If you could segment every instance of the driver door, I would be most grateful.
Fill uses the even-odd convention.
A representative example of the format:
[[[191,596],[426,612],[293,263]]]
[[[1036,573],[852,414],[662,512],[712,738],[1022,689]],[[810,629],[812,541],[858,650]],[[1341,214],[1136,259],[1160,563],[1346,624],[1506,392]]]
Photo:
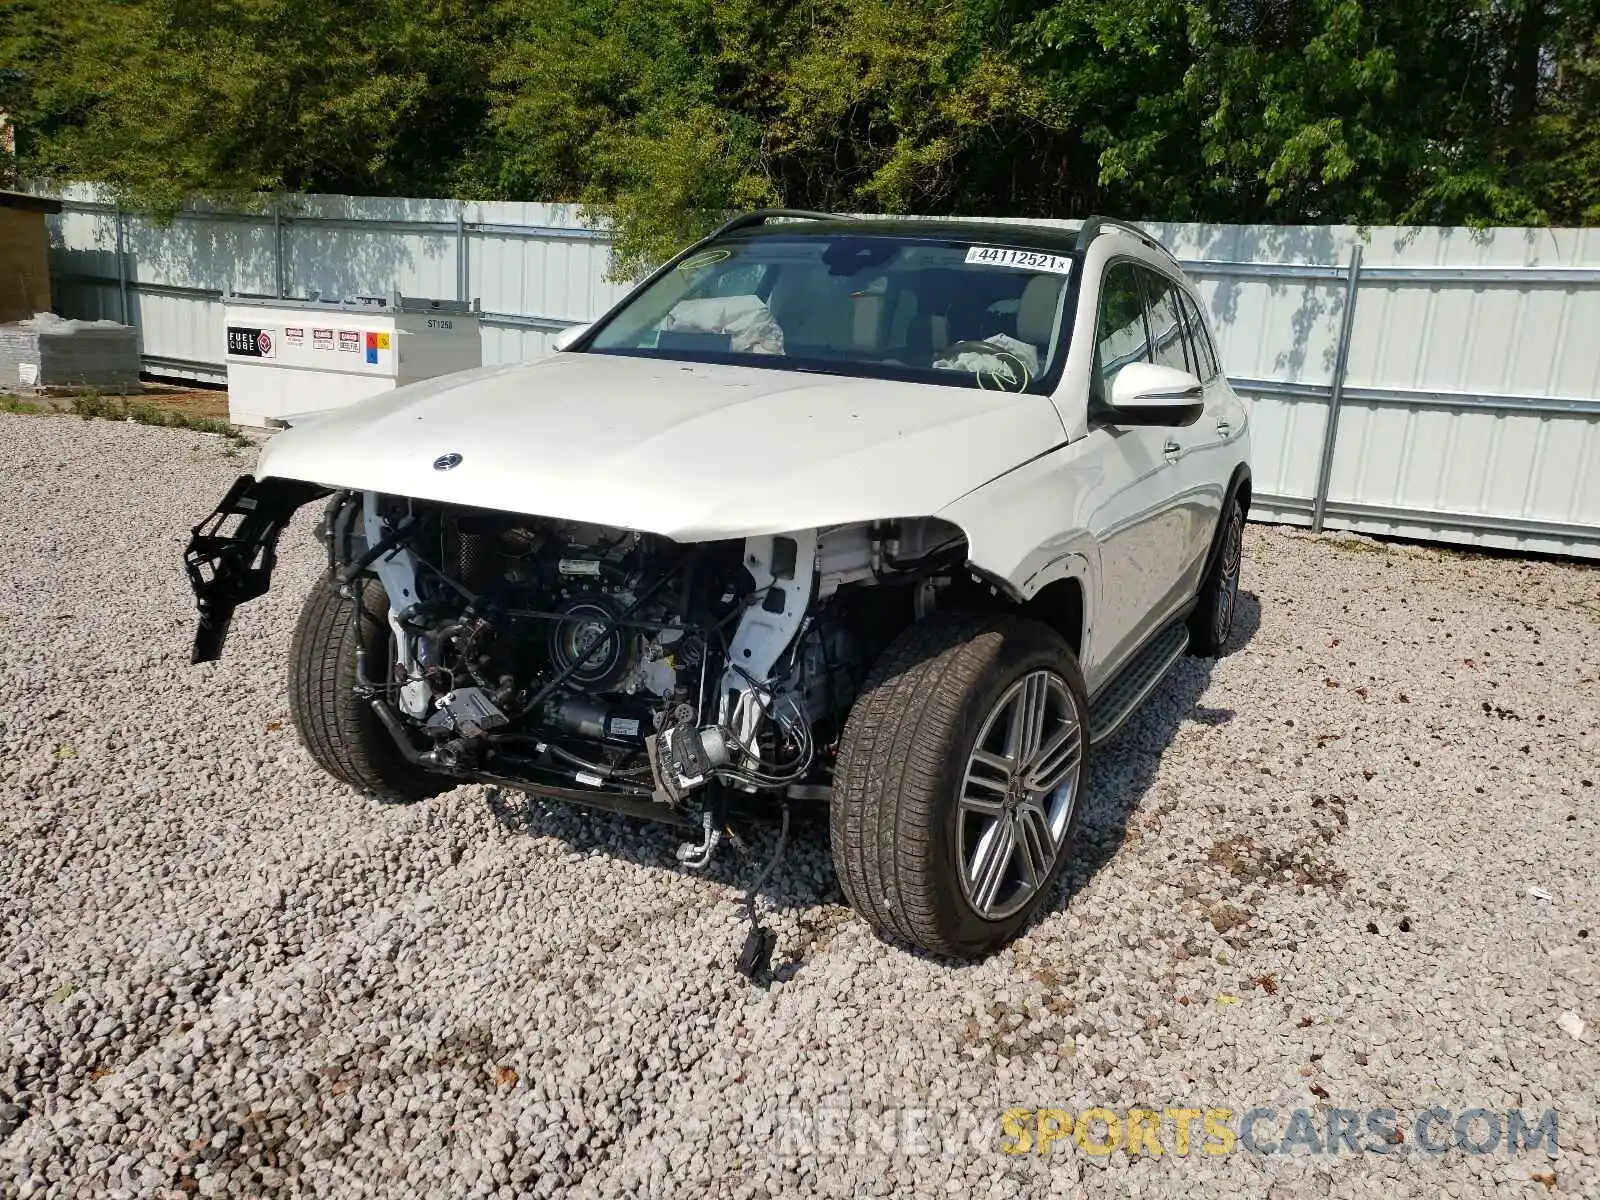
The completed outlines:
[[[1188,517],[1176,504],[1171,448],[1173,430],[1159,426],[1119,424],[1103,401],[1090,404],[1091,437],[1100,443],[1093,452],[1105,469],[1089,524],[1100,550],[1100,594],[1094,638],[1095,678],[1107,680],[1164,621],[1189,538]],[[1131,363],[1155,361],[1142,277],[1147,268],[1130,260],[1113,260],[1103,272],[1096,326],[1095,377],[1090,387],[1097,399],[1107,396],[1118,372]]]

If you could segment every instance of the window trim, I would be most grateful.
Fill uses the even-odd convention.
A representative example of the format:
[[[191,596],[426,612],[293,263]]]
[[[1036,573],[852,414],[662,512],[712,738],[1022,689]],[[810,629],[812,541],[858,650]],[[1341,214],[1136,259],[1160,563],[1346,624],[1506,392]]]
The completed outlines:
[[[1141,277],[1141,290],[1145,298],[1146,328],[1151,357],[1148,361],[1155,363],[1154,354],[1156,349],[1151,320],[1152,301],[1148,283]],[[1181,297],[1187,290],[1183,283],[1167,273],[1146,262],[1138,261],[1138,265],[1146,272],[1166,281],[1176,295]],[[1181,300],[1175,301],[1186,369],[1193,373],[1189,361],[1190,351],[1184,307]]]
[[[1091,405],[1090,420],[1094,418],[1096,405],[1109,409],[1109,399],[1105,392],[1101,355],[1100,319],[1107,278],[1116,267],[1126,265],[1134,267],[1136,285],[1140,298],[1140,315],[1143,326],[1147,358],[1143,361],[1150,362],[1152,343],[1149,321],[1149,306],[1145,296],[1143,284],[1138,275],[1138,269],[1149,266],[1143,260],[1129,255],[1116,255],[1108,258],[1102,266],[1095,297],[1095,319],[1092,332],[1093,348],[1091,383]]]
[[[1178,304],[1180,319],[1184,329],[1185,356],[1192,374],[1203,383],[1208,382],[1207,372],[1208,368],[1203,359],[1202,348],[1198,343],[1194,331],[1194,324],[1191,312],[1191,300],[1185,288],[1178,291]]]
[[[1179,289],[1179,303],[1180,315],[1185,328],[1186,355],[1192,360],[1191,371],[1202,383],[1207,383],[1211,374],[1209,362],[1204,355],[1204,350],[1195,331],[1192,298],[1186,289]]]
[[[1226,369],[1214,335],[1210,327],[1208,318],[1197,297],[1195,303],[1196,312],[1200,319],[1200,327],[1205,340],[1207,351],[1214,368],[1214,374],[1226,380]]]
[[[1200,376],[1202,383],[1210,385],[1222,372],[1220,356],[1216,352],[1214,342],[1210,335],[1198,298],[1192,291],[1185,289],[1183,293],[1186,322],[1190,325],[1197,352],[1203,352],[1207,366],[1207,374]]]

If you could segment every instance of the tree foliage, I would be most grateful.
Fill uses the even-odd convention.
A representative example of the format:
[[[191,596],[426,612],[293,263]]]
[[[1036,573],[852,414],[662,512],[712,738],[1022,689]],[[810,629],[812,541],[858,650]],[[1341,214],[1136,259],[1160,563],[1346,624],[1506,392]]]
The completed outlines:
[[[106,181],[130,202],[167,209],[192,196],[292,190],[580,201],[618,220],[620,265],[626,273],[656,260],[727,210],[762,204],[859,211],[1078,216],[1095,209],[1154,219],[1382,223],[1578,223],[1600,221],[1600,6],[1591,0],[861,0],[383,0],[339,7],[311,0],[5,0],[0,65],[26,77],[0,86],[0,105],[16,112],[25,174]]]

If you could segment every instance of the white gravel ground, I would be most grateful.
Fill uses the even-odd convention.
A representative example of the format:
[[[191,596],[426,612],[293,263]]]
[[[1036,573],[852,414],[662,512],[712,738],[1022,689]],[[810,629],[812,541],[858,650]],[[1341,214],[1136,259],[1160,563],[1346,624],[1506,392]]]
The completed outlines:
[[[273,593],[242,610],[221,665],[189,667],[192,603],[177,563],[188,530],[247,464],[207,436],[120,424],[0,414],[0,1192],[6,1195],[766,1196],[771,1195],[1600,1196],[1597,1146],[1600,900],[1594,779],[1600,778],[1600,572],[1577,567],[1250,529],[1238,643],[1222,662],[1186,661],[1094,769],[1085,863],[1026,937],[980,966],[956,967],[881,945],[841,904],[821,825],[806,826],[774,889],[782,982],[760,991],[733,975],[739,889],[773,834],[700,877],[672,865],[673,831],[462,788],[419,808],[377,807],[318,774],[289,726],[283,679],[292,621],[320,562],[306,515],[289,534]],[[1050,1156],[1003,1154],[1002,1109],[1276,1108],[1256,1136],[1270,1147],[1294,1110],[1395,1108],[1404,1132],[1426,1108],[1557,1111],[1559,1150],[1426,1153],[1412,1131],[1388,1153],[1174,1155],[1094,1156],[1065,1139]]]

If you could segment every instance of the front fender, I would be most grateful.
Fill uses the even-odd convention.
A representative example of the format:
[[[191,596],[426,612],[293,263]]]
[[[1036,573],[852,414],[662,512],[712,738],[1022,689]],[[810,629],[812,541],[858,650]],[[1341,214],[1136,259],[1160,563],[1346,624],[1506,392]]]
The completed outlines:
[[[1097,481],[1096,468],[1082,456],[1078,443],[1063,446],[973,490],[940,512],[939,517],[957,524],[967,534],[970,566],[1021,604],[1031,600],[1053,584],[1072,578],[1079,583],[1084,606],[1083,654],[1089,653],[1101,593],[1095,583],[1100,569],[1100,551],[1083,509]]]
[[[1030,599],[1050,583],[1098,567],[1099,548],[1089,529],[1087,508],[1103,475],[1081,441],[1060,446],[969,492],[935,514],[959,526],[967,535],[972,564],[987,574],[1001,580],[1022,600]]]

